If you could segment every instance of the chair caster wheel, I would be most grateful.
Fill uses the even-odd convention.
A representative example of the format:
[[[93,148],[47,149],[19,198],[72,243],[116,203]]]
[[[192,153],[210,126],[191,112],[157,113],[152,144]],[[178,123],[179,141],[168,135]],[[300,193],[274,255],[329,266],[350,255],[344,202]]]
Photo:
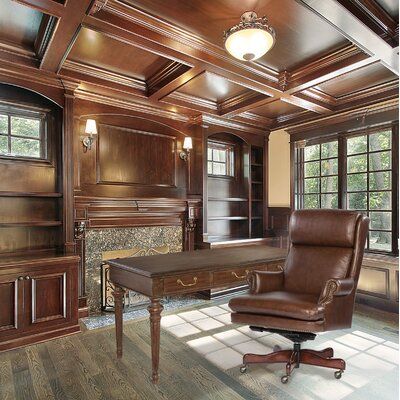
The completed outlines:
[[[288,383],[289,379],[289,376],[287,375],[285,375],[281,377],[281,383],[285,384]]]
[[[240,367],[240,371],[242,374],[246,372],[247,370],[247,365],[243,365]]]
[[[341,379],[343,372],[343,370],[338,370],[340,371],[336,371],[335,370],[334,375],[336,379]]]

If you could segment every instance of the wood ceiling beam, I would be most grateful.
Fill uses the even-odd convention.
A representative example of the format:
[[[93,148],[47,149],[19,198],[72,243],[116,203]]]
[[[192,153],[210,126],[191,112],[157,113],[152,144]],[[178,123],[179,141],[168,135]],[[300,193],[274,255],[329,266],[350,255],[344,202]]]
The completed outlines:
[[[268,103],[277,99],[270,97],[266,97],[265,95],[252,91],[248,91],[228,99],[218,104],[219,114],[225,116],[229,117],[240,114]]]
[[[396,74],[399,75],[399,69],[398,48],[394,49],[383,39],[352,14],[341,4],[335,0],[326,0],[322,1],[308,0],[296,0],[331,25],[345,37],[361,49],[372,57],[376,57],[380,60],[382,64]]]
[[[398,31],[396,34],[398,23],[374,0],[337,0],[341,4],[354,15],[363,22],[371,29],[391,44],[398,42]]]
[[[160,100],[177,90],[182,86],[186,84],[193,79],[205,72],[205,69],[200,66],[191,67],[172,61],[167,67],[158,72],[146,82],[147,84],[147,94],[150,99],[156,100]],[[171,65],[176,68],[167,68]]]
[[[66,58],[76,38],[81,26],[81,23],[85,16],[90,11],[89,8],[93,0],[69,0],[66,4],[64,13],[61,19],[59,19],[55,26],[53,34],[45,51],[40,66],[40,68],[47,71],[58,72],[60,69],[63,62]]]
[[[297,95],[284,95],[279,99],[282,101],[296,106],[300,108],[314,112],[319,114],[330,113],[334,111],[334,109],[331,105],[323,103],[314,99],[297,97]]]
[[[14,0],[14,1],[23,5],[29,7],[46,14],[59,18],[63,17],[66,10],[66,7],[62,4],[52,0]]]

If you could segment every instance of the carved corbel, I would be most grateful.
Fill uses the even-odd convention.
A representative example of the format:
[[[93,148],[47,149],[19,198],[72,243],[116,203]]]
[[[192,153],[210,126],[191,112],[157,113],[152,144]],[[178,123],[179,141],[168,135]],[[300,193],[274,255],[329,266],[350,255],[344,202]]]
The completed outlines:
[[[84,237],[85,233],[86,225],[84,221],[80,221],[75,224],[74,235],[74,239],[77,240],[82,240]]]

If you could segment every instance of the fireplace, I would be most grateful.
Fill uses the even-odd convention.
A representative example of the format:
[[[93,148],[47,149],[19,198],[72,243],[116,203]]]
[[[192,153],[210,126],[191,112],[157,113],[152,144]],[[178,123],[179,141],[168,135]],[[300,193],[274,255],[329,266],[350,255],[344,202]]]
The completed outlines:
[[[106,273],[104,265],[107,259],[122,257],[154,254],[159,253],[174,252],[178,252],[182,251],[182,226],[152,226],[150,227],[114,228],[98,229],[87,229],[85,236],[85,253],[86,269],[85,274],[87,301],[89,312],[92,315],[100,313],[102,309],[102,291],[101,284],[103,271],[103,282],[105,285]],[[130,292],[126,301],[132,306],[144,306],[147,302],[147,297],[134,292]],[[109,299],[110,305],[112,305],[112,299]]]

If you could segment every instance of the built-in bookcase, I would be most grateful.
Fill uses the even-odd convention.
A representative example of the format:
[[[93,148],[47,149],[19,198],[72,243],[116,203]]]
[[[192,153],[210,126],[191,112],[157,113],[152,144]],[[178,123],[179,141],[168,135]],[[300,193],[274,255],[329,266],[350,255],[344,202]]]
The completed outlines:
[[[250,210],[251,219],[250,228],[250,234],[251,238],[263,237],[264,201],[264,156],[262,147],[251,146],[250,159],[250,195],[251,199]]]
[[[212,135],[208,140],[207,145],[210,153],[209,143],[218,143],[214,146],[217,150],[220,144],[222,149],[224,144],[232,148],[233,169],[234,173],[230,176],[225,176],[213,174],[213,169],[220,169],[218,158],[209,153],[207,159],[207,200],[205,205],[207,242],[215,242],[239,239],[263,237],[264,175],[264,156],[262,147],[252,146],[236,136],[224,133]],[[209,165],[214,162],[217,166]]]

